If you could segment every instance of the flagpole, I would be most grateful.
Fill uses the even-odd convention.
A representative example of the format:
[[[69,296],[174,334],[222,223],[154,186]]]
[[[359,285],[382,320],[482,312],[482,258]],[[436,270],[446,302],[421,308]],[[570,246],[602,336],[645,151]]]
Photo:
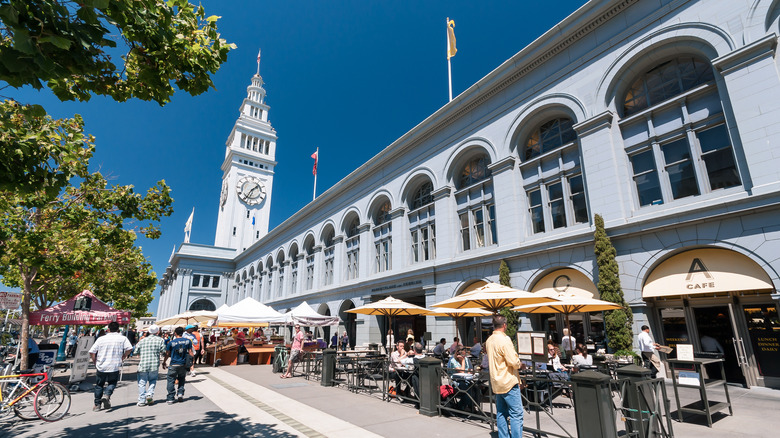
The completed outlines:
[[[448,80],[449,88],[448,86],[449,96],[449,101],[452,101],[452,86],[451,63],[451,58],[449,55],[450,46],[449,37],[449,16],[446,19],[446,25],[447,39],[446,38],[447,45],[447,50],[448,56],[447,55],[448,66]]]
[[[312,198],[313,202],[316,198],[316,194],[317,176],[317,172],[314,172],[314,180],[313,199]],[[318,165],[318,157],[319,159],[318,151],[319,149],[318,146],[315,153],[317,157],[315,161],[315,165]]]

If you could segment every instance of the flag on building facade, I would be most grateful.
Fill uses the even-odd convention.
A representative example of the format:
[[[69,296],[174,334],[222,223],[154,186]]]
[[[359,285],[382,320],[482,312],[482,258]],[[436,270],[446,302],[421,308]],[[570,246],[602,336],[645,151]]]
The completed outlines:
[[[185,233],[185,237],[184,242],[189,244],[192,225],[194,214],[194,206],[193,209],[187,221],[186,222],[184,231]]]
[[[457,53],[455,33],[454,35],[454,29],[455,25],[454,20],[447,20],[447,58],[448,60],[452,57]]]
[[[310,156],[314,159],[313,171],[313,175],[317,175],[318,157],[318,150]]]

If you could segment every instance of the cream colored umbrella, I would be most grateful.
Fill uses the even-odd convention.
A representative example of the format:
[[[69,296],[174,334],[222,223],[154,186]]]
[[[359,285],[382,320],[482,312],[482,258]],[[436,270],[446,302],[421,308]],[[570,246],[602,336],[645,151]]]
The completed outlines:
[[[446,308],[435,308],[430,310],[429,315],[436,316],[445,316],[450,317],[456,320],[456,332],[457,330],[457,319],[464,317],[473,317],[481,319],[484,317],[493,315],[493,313],[489,311],[477,308],[466,308],[462,309]],[[478,324],[475,330],[479,332],[479,339],[482,343],[482,335],[481,324]]]
[[[556,299],[547,296],[543,296],[494,283],[488,283],[474,290],[454,297],[433,305],[432,307],[462,309],[482,309],[487,310],[493,313],[497,313],[502,308],[553,301]]]
[[[400,315],[404,316],[421,315],[426,315],[430,313],[428,309],[400,300],[394,298],[390,296],[384,299],[348,310],[347,313],[357,313],[369,315],[383,315],[389,317],[389,325],[392,329],[392,317]],[[392,348],[388,348],[388,354],[391,349]]]
[[[212,320],[218,315],[212,311],[187,311],[168,318],[157,320],[155,325],[162,326],[170,325],[173,326],[177,326],[195,324]]]
[[[571,336],[569,318],[569,314],[576,313],[592,312],[621,309],[623,306],[610,302],[586,297],[579,295],[558,295],[554,298],[558,301],[551,301],[515,307],[511,310],[523,313],[557,313],[564,314],[566,322],[567,330]]]

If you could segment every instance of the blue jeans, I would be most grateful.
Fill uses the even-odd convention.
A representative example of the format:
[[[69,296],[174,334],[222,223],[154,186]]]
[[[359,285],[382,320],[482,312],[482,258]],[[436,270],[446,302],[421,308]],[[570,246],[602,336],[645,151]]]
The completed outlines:
[[[104,372],[96,371],[96,381],[94,389],[94,404],[99,405],[104,394],[106,398],[110,398],[116,386],[119,376],[119,371],[113,372]],[[103,390],[105,385],[105,391]]]
[[[158,370],[152,370],[154,371],[142,372],[137,372],[138,383],[139,403],[145,403],[147,398],[153,398],[156,385],[158,378]],[[147,382],[148,384],[148,391],[147,388]]]
[[[520,386],[516,385],[505,394],[496,394],[496,406],[497,410],[496,415],[498,438],[522,438],[523,417],[524,413],[521,396]],[[508,418],[511,423],[511,436],[509,427],[507,423]]]
[[[174,365],[169,367],[167,375],[167,401],[174,401],[177,395],[183,397],[184,393],[184,387],[187,374],[187,368],[183,365]],[[178,380],[178,386],[174,383]]]

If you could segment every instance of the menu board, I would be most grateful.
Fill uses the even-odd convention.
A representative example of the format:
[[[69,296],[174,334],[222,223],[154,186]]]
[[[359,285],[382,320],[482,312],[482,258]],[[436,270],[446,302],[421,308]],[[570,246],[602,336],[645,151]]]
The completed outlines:
[[[518,354],[525,359],[530,359],[537,362],[547,362],[546,335],[544,332],[517,332],[517,338]]]
[[[532,338],[530,332],[518,332],[517,336],[518,354],[527,356],[533,354],[532,345]]]
[[[690,361],[694,361],[693,344],[677,344],[676,348],[677,350],[677,359],[679,360]]]

